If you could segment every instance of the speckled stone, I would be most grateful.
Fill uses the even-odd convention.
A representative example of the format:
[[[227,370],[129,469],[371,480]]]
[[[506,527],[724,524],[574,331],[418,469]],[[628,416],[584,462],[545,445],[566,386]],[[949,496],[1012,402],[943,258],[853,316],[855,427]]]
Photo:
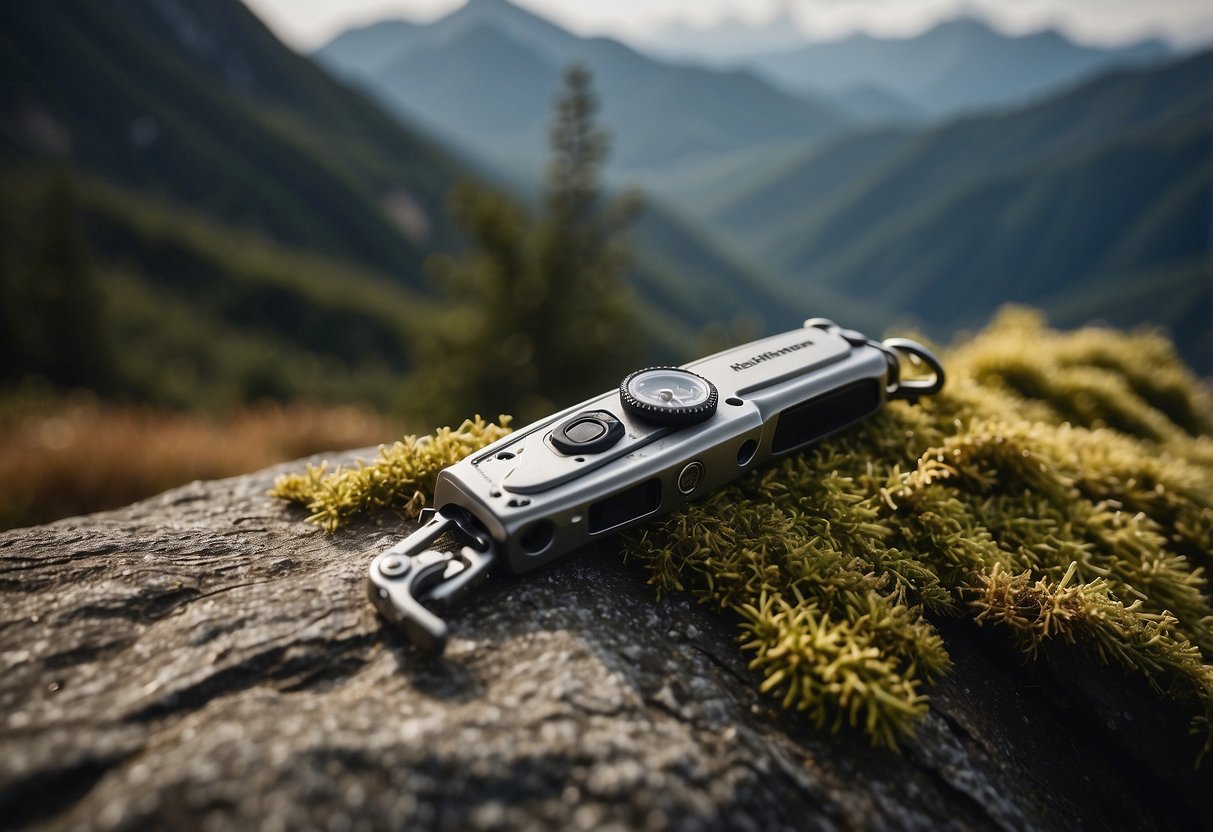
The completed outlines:
[[[302,523],[302,514],[264,496],[280,468],[245,477],[188,485],[129,508],[0,534],[0,825],[56,829],[500,829],[507,828],[685,830],[1168,828],[1209,819],[1192,746],[1156,743],[1183,722],[1133,681],[1074,659],[1028,667],[996,636],[955,622],[942,630],[958,669],[933,689],[930,715],[900,753],[872,748],[857,730],[829,734],[764,697],[736,644],[734,620],[682,596],[657,600],[640,567],[623,563],[610,546],[577,554],[531,576],[498,578],[451,616],[454,635],[444,658],[425,658],[380,623],[364,596],[369,558],[410,529],[387,516],[330,537]]]

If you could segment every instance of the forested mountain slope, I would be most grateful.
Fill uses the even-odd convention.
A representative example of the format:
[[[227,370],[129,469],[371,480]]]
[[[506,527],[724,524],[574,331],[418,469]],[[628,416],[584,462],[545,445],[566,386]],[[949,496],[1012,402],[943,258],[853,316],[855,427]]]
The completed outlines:
[[[1209,262],[1213,158],[1213,53],[1204,53],[1161,68],[1114,73],[1032,107],[995,116],[965,119],[922,131],[882,131],[846,137],[779,170],[717,210],[712,220],[743,248],[795,284],[831,289],[857,299],[869,297],[916,317],[938,332],[977,324],[1001,302],[1012,300],[1075,310],[1074,298],[1082,292],[1092,298],[1092,315],[1102,292],[1142,295],[1131,286],[1162,267],[1197,276],[1209,270],[1184,266]],[[1206,370],[1213,366],[1176,332],[1186,357]],[[1140,318],[1122,323],[1177,323],[1172,316],[1152,317],[1143,310]],[[1195,278],[1188,295],[1197,303],[1207,283]]]
[[[441,208],[447,191],[464,168],[427,139],[403,127],[362,96],[284,47],[242,3],[135,0],[120,4],[54,2],[4,5],[0,12],[3,132],[0,139],[5,155],[65,162],[139,189],[163,193],[232,224],[258,228],[276,240],[369,264],[413,285],[421,285],[420,264],[425,252],[454,239]]]

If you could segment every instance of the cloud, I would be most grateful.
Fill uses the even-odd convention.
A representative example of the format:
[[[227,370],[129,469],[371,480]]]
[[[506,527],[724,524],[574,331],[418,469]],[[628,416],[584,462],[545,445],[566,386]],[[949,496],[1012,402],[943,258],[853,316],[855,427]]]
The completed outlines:
[[[965,14],[983,17],[1009,33],[1021,33],[1048,27],[1058,28],[1080,41],[1094,43],[1117,43],[1156,35],[1181,44],[1213,42],[1213,5],[1207,0],[964,0],[576,0],[514,0],[518,4],[583,34],[646,35],[675,20],[705,27],[726,18],[759,25],[786,13],[813,37],[830,38],[861,31],[888,36],[913,35],[938,22]],[[385,18],[432,19],[461,5],[461,0],[347,0],[341,4],[320,0],[244,0],[282,38],[299,49],[312,49],[345,28]]]

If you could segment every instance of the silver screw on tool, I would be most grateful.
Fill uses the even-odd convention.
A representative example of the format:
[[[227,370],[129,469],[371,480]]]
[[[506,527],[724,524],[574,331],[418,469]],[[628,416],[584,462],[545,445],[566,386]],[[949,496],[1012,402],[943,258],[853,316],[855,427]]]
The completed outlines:
[[[398,555],[393,555],[385,558],[380,562],[379,570],[384,576],[390,578],[399,577],[407,573],[410,567],[409,559]]]

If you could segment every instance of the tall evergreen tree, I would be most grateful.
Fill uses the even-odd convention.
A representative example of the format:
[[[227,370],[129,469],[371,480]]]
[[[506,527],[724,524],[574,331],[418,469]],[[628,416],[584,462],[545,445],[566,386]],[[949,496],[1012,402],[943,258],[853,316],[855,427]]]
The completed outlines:
[[[470,253],[459,259],[439,258],[432,262],[433,272],[453,305],[426,353],[428,415],[455,418],[470,412],[512,412],[524,418],[535,417],[609,387],[643,355],[643,333],[635,308],[635,299],[621,278],[628,259],[624,237],[640,206],[637,196],[608,199],[603,194],[600,173],[608,148],[607,138],[595,123],[597,107],[588,70],[574,66],[566,74],[551,133],[552,154],[537,218],[510,197],[467,182],[456,189],[451,202],[452,215],[471,239]]]
[[[627,196],[613,201],[605,200],[599,176],[608,151],[608,138],[595,122],[597,103],[591,89],[591,74],[583,66],[569,68],[551,132],[551,158],[544,195],[544,215],[536,231],[536,253],[549,289],[540,308],[541,320],[563,322],[561,327],[540,326],[535,362],[542,391],[565,403],[598,390],[639,361],[639,327],[630,296],[623,291],[619,278],[628,257],[621,238],[640,208],[637,196]]]

